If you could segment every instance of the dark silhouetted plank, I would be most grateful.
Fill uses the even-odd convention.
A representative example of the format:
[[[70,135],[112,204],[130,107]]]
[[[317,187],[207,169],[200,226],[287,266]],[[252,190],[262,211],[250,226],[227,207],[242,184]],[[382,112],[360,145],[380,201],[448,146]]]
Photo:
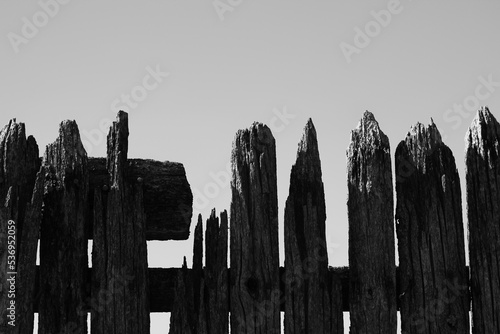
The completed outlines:
[[[269,128],[261,123],[254,123],[250,129],[238,131],[233,145],[232,156],[232,197],[230,221],[230,263],[232,276],[230,280],[231,308],[231,333],[238,334],[255,334],[259,333],[268,334],[280,334],[280,314],[279,261],[278,238],[278,215],[275,140]]]
[[[291,170],[289,194],[286,202],[284,227],[285,235],[285,333],[290,334],[315,333],[322,334],[343,332],[341,293],[332,286],[334,282],[329,280],[328,269],[328,257],[325,232],[326,210],[324,190],[316,131],[310,118],[304,130],[304,134],[299,144],[296,161]],[[340,300],[338,304],[332,303],[332,299]],[[341,321],[337,323],[339,317]],[[332,309],[335,305],[339,306]]]
[[[381,130],[378,123],[370,112],[366,111],[358,126],[351,134],[351,142],[347,153],[348,193],[349,241],[349,253],[350,285],[349,289],[350,307],[351,333],[396,333],[397,327],[396,283],[393,188],[389,139]]]
[[[396,210],[396,222],[400,267],[400,287],[402,291],[399,295],[401,306],[402,332],[411,333],[469,333],[469,309],[468,274],[465,268],[465,254],[460,182],[452,152],[442,141],[437,127],[433,122],[427,127],[419,123],[413,127],[396,149],[396,175],[408,170],[405,166],[412,165],[413,172],[396,180],[397,201]]]
[[[85,223],[87,211],[88,183],[87,156],[82,144],[76,122],[72,121],[65,121],[60,124],[59,136],[55,142],[47,146],[43,161],[43,167],[46,171],[43,215],[40,239],[40,274],[41,295],[38,333],[43,334],[51,334],[69,331],[82,334],[87,333],[87,313],[78,311],[78,306],[84,302],[86,281],[85,276],[88,262],[87,253],[87,240],[85,234]]]
[[[468,209],[469,242],[473,320],[473,333],[500,333],[500,147],[500,125],[486,107],[479,111],[470,128],[467,135],[466,168],[467,201]]]

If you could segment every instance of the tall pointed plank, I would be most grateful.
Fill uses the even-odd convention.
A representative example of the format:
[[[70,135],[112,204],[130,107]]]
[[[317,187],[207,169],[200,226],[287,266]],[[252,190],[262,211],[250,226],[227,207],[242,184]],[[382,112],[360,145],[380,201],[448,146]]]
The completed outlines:
[[[85,224],[88,195],[88,182],[87,155],[83,147],[76,122],[72,121],[61,122],[58,139],[52,144],[48,145],[44,156],[43,165],[47,171],[45,184],[44,203],[40,242],[40,273],[41,296],[39,316],[39,334],[61,333],[70,330],[74,333],[87,333],[87,316],[85,312],[78,312],[77,307],[84,302],[87,264],[87,239],[85,233]]]
[[[38,147],[35,140],[32,136],[26,138],[25,125],[12,119],[8,125],[0,130],[0,262],[1,266],[0,275],[0,333],[33,333],[33,300],[37,242],[41,220],[41,208],[43,196],[43,175],[39,175],[35,184],[35,178],[40,166]],[[10,288],[15,288],[15,297],[14,299]],[[15,305],[11,307],[11,301],[15,301]],[[7,274],[10,272],[17,272],[17,274]]]
[[[142,178],[131,179],[127,162],[128,142],[128,114],[121,111],[113,124],[108,137],[108,146],[107,167],[109,175],[109,190],[104,190],[94,203],[102,208],[102,212],[97,211],[94,216],[94,238],[93,265],[96,279],[93,283],[92,298],[96,303],[92,309],[92,332],[106,334],[140,334],[149,333],[150,327],[147,251],[145,232],[145,217],[143,203]],[[100,202],[104,205],[99,205],[99,197],[103,197]]]
[[[351,132],[351,140],[347,155],[348,194],[349,244],[349,262],[350,284],[349,289],[350,305],[351,333],[396,333],[397,327],[396,281],[395,254],[393,189],[391,161],[389,140],[380,128],[372,113],[366,111],[357,128]]]
[[[319,334],[330,333],[332,317],[342,313],[342,308],[331,310],[331,298],[341,298],[341,295],[331,296],[329,292],[328,261],[325,226],[326,218],[326,207],[319,152],[316,131],[311,119],[309,119],[304,130],[304,134],[299,144],[296,162],[291,171],[289,193],[285,209],[285,327],[285,334],[317,333]]]
[[[206,232],[206,255],[205,280],[205,297],[204,301],[207,323],[207,333],[212,334],[227,334],[229,331],[228,316],[229,318],[229,290],[227,272],[228,238],[228,221],[227,212],[225,211],[220,214],[220,225],[214,209],[210,217],[207,221]]]
[[[467,133],[466,170],[467,198],[469,233],[469,245],[471,274],[471,284],[473,319],[473,333],[500,333],[500,194],[500,125],[487,108],[483,108],[478,113]]]
[[[399,297],[401,304],[402,331],[408,333],[469,333],[469,314],[468,275],[465,265],[465,255],[460,183],[453,155],[450,149],[442,142],[440,134],[435,124],[432,122],[427,128],[418,122],[410,131],[396,149],[396,189],[397,193],[396,220],[400,266],[400,287],[402,292]],[[413,173],[408,173],[408,166],[412,167]]]
[[[278,238],[278,215],[275,140],[269,128],[261,123],[254,123],[249,129],[238,131],[233,144],[232,157],[232,179],[231,183],[232,193],[230,224],[230,230],[231,242],[230,246],[231,286],[231,333],[238,334],[276,334],[280,333],[280,311],[279,261]]]

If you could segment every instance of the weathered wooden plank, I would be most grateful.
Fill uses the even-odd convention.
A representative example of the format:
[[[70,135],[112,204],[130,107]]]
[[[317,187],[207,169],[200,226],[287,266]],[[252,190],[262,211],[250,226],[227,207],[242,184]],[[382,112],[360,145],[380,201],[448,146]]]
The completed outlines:
[[[206,333],[206,325],[204,297],[205,291],[204,287],[203,268],[203,231],[202,216],[199,215],[197,224],[195,230],[193,248],[193,269],[188,270],[185,257],[182,268],[177,274],[177,278],[175,284],[174,301],[172,309],[169,334],[177,334],[194,333],[201,334]]]
[[[232,276],[230,280],[231,308],[231,333],[238,334],[243,333],[248,334],[253,333],[280,334],[280,300],[279,271],[278,230],[278,215],[275,140],[269,128],[261,123],[254,123],[250,129],[238,131],[233,145],[232,158],[232,197],[230,221],[230,263]]]
[[[13,119],[0,132],[0,286],[0,333],[18,333],[31,334],[33,330],[33,302],[32,298],[35,287],[35,271],[37,242],[41,221],[41,208],[43,196],[43,174],[36,174],[40,166],[38,147],[35,140],[32,136],[26,138],[25,125]],[[14,306],[11,305],[11,300],[15,302]],[[9,272],[18,272],[10,275]]]
[[[370,112],[366,111],[357,128],[351,132],[351,142],[347,153],[348,193],[348,209],[349,229],[350,307],[351,333],[396,333],[397,327],[395,246],[394,233],[394,211],[392,175],[389,139],[381,130],[378,123]]]
[[[144,197],[144,209],[146,216],[146,240],[188,240],[192,215],[193,197],[184,167],[181,163],[156,161],[140,159],[128,159],[128,167],[131,180],[141,179],[143,183]],[[106,166],[106,158],[89,158],[90,188],[92,192],[96,189],[109,188],[109,176]],[[88,236],[92,239],[92,222],[91,219],[88,223]]]
[[[482,108],[477,114],[467,134],[466,163],[466,173],[469,238],[469,247],[471,274],[471,286],[473,319],[473,333],[500,333],[500,147],[500,125],[487,108]]]
[[[299,144],[296,162],[292,167],[290,178],[289,196],[286,202],[284,227],[285,233],[285,269],[286,273],[285,288],[285,333],[290,334],[315,333],[333,333],[332,328],[338,329],[336,321],[342,314],[341,304],[337,309],[332,309],[332,299],[341,299],[341,294],[331,296],[333,286],[328,274],[328,257],[326,241],[326,206],[320,159],[316,131],[311,119],[309,119],[304,130],[303,136]]]
[[[210,217],[207,221],[206,230],[206,252],[205,283],[205,308],[207,323],[207,333],[212,334],[225,334],[229,333],[229,285],[227,264],[228,248],[228,218],[226,210],[220,213],[220,224],[214,208]]]
[[[43,167],[46,171],[43,214],[40,238],[40,267],[41,295],[38,330],[40,334],[50,334],[64,332],[70,330],[74,333],[87,333],[87,317],[85,313],[77,311],[77,306],[84,302],[86,281],[85,276],[88,261],[87,256],[87,240],[85,236],[85,220],[87,211],[88,183],[87,156],[82,144],[76,122],[72,121],[61,122],[58,139],[52,144],[48,145],[43,160]]]
[[[193,321],[193,333],[197,333],[201,334],[206,332],[206,323],[204,308],[204,291],[203,268],[203,222],[201,214],[198,217],[198,222],[195,228],[193,251],[193,267],[192,271],[193,293],[193,304],[194,308]],[[201,330],[203,328],[205,331]]]
[[[175,288],[175,295],[170,322],[169,334],[197,334],[195,331],[195,323],[197,319],[197,314],[195,314],[193,300],[194,299],[193,290],[192,270],[188,270],[186,262],[186,258],[184,258],[182,269],[178,270]]]
[[[348,292],[349,280],[348,273],[345,272],[343,268],[335,268],[329,267],[327,275],[328,275],[328,292],[331,297],[330,300],[331,320],[329,324],[330,326],[328,333],[337,333],[341,334],[344,333],[344,322],[343,311],[346,311],[348,307]]]
[[[130,172],[127,159],[128,143],[128,114],[120,111],[108,135],[108,149],[107,168],[109,175],[109,190],[95,190],[93,261],[93,266],[95,270],[92,291],[92,298],[99,301],[99,307],[92,310],[92,333],[137,334],[149,333],[150,328],[149,293],[146,238],[145,233],[145,216],[143,202],[143,190],[142,179],[130,179]]]
[[[403,171],[401,166],[406,166],[408,162],[413,166],[413,173],[403,178],[397,178],[396,183],[397,198],[396,213],[396,222],[400,267],[400,289],[402,331],[409,333],[469,333],[469,315],[468,274],[465,270],[464,240],[461,201],[460,182],[452,152],[442,141],[436,125],[432,122],[427,128],[419,123],[413,127],[396,149],[396,174],[407,172],[406,167]]]

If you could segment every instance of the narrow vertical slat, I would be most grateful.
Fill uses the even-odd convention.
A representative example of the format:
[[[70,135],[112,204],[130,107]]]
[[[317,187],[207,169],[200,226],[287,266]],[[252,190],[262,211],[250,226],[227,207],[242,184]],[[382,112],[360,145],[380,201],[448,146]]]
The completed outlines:
[[[228,236],[228,221],[227,212],[225,211],[220,214],[220,225],[214,209],[210,217],[207,221],[206,232],[206,248],[205,287],[205,294],[204,305],[206,314],[207,328],[207,333],[212,334],[227,334],[229,331],[229,283],[227,274]]]
[[[473,333],[500,333],[500,147],[500,125],[487,108],[483,108],[478,113],[467,133],[466,170],[467,197],[469,236],[469,247],[470,257],[473,322]]]
[[[94,306],[91,310],[92,316],[92,332],[106,334],[137,334],[150,333],[150,324],[147,249],[145,233],[145,218],[143,200],[142,178],[131,179],[127,160],[128,142],[128,114],[120,111],[108,135],[108,148],[107,167],[109,175],[109,184],[101,194],[104,205],[101,205],[103,212],[98,212],[94,218],[94,238],[93,265],[95,276],[101,280],[93,284],[92,299]]]
[[[341,299],[341,294],[331,296],[332,288],[328,273],[328,257],[326,241],[326,205],[316,130],[311,119],[309,119],[304,130],[303,136],[299,144],[296,161],[291,170],[289,194],[286,202],[284,227],[285,231],[285,334],[317,333],[321,334],[332,333],[332,324],[342,313],[342,308],[332,309],[332,299]]]
[[[397,193],[396,222],[400,267],[401,309],[402,331],[406,333],[469,333],[469,311],[468,274],[466,270],[460,182],[453,155],[450,149],[442,142],[440,134],[432,120],[430,125],[426,127],[419,123],[413,127],[396,149],[396,189]]]
[[[231,276],[230,280],[231,308],[231,333],[258,334],[256,333],[275,334],[280,333],[280,313],[279,262],[278,237],[278,214],[275,140],[269,128],[261,123],[254,123],[250,129],[238,131],[233,145],[232,156],[232,179],[231,183],[232,193],[230,224],[230,256]]]
[[[0,285],[0,333],[18,333],[31,334],[33,330],[33,295],[35,287],[35,272],[37,243],[41,221],[41,210],[43,195],[43,173],[36,174],[40,166],[37,143],[32,136],[26,138],[24,124],[11,120],[7,126],[0,130]],[[12,294],[10,282],[15,282],[15,299]],[[14,310],[7,310],[11,307],[11,301],[15,301]],[[15,264],[11,262],[13,258],[8,256],[15,256]],[[10,251],[15,255],[9,254],[9,245],[11,245]],[[17,274],[7,274],[10,272],[17,272]],[[9,224],[9,219],[15,224]],[[13,247],[15,241],[15,252]]]
[[[200,334],[205,333],[200,329],[206,327],[205,321],[206,322],[203,304],[204,287],[203,272],[203,222],[201,214],[198,217],[198,222],[195,228],[194,238],[192,279],[193,283],[193,303],[194,307],[193,322],[193,333],[198,333]]]
[[[329,293],[332,297],[330,300],[330,308],[332,311],[332,315],[330,325],[330,329],[329,333],[336,333],[340,334],[344,333],[344,318],[343,314],[344,306],[344,292],[342,286],[341,275],[333,268],[329,266],[328,281],[329,288],[328,289]]]
[[[40,243],[40,276],[41,296],[39,316],[39,334],[50,334],[71,331],[75,333],[87,333],[87,312],[79,312],[77,307],[84,302],[85,294],[87,260],[87,239],[85,233],[85,223],[87,208],[89,175],[87,168],[87,155],[83,147],[76,122],[72,121],[61,122],[58,139],[52,144],[48,145],[44,157],[43,164],[47,171],[45,185],[44,204]]]
[[[350,282],[349,291],[350,305],[351,333],[397,333],[396,276],[395,255],[393,189],[389,138],[383,133],[374,117],[370,112],[366,111],[357,128],[351,132],[351,140],[347,155],[349,242],[349,264]]]
[[[169,332],[169,334],[197,334],[194,329],[194,323],[198,316],[194,313],[192,282],[192,272],[188,272],[185,256],[182,268],[178,273],[177,280],[175,287],[174,307],[171,313]]]

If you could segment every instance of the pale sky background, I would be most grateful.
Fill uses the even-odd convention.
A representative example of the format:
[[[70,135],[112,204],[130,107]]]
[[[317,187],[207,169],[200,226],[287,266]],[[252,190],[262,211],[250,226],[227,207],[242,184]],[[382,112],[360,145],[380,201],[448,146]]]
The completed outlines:
[[[77,121],[90,156],[105,156],[105,133],[98,129],[101,120],[114,119],[119,107],[130,113],[129,157],[183,162],[196,197],[193,222],[199,212],[206,220],[212,208],[229,210],[230,200],[229,180],[214,188],[213,175],[223,175],[229,162],[233,137],[237,130],[249,127],[255,120],[271,126],[277,143],[280,226],[283,222],[283,208],[288,192],[289,175],[305,122],[311,116],[317,128],[327,203],[327,232],[330,266],[347,265],[347,212],[346,155],[351,129],[355,128],[365,109],[373,113],[390,140],[392,152],[417,120],[428,125],[431,116],[440,130],[445,142],[453,150],[464,186],[464,136],[478,105],[488,105],[495,116],[500,118],[500,3],[496,1],[434,1],[400,0],[388,24],[380,26],[372,13],[387,9],[392,1],[240,1],[232,0],[232,9],[219,16],[211,1],[65,1],[56,12],[52,5],[52,17],[43,14],[43,1],[4,1],[0,3],[0,122],[3,127],[12,117],[27,124],[27,133],[35,135],[41,151],[57,137],[59,123],[67,118]],[[149,267],[179,267],[185,254],[191,263],[191,239],[185,242],[149,242]],[[369,29],[370,40],[347,60],[341,48],[342,42],[355,46],[356,29]],[[144,77],[157,68],[170,74],[159,83],[149,79],[147,96],[140,96]],[[166,332],[167,314],[152,314],[152,333]],[[121,100],[122,94],[133,94],[141,101],[127,106]],[[285,111],[295,117],[282,121],[275,115]],[[462,113],[453,110],[454,105],[465,105]],[[38,23],[37,32],[25,26]],[[494,81],[486,88],[484,81]]]

